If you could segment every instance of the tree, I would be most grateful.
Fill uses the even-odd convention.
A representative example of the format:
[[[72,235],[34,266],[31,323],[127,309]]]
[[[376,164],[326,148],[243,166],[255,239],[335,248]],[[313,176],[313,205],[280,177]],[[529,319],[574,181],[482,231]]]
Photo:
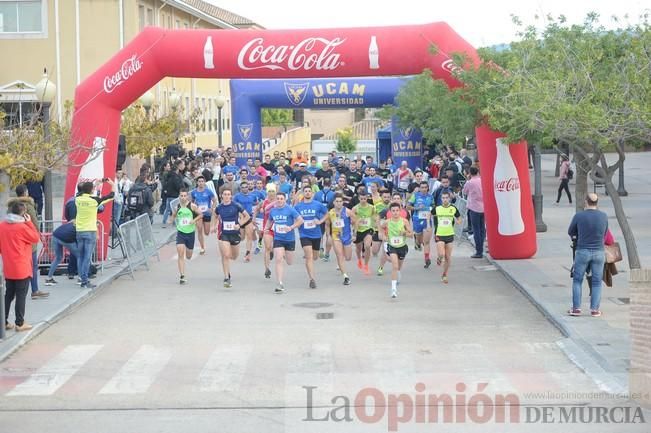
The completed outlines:
[[[576,185],[577,209],[581,209],[587,188],[587,176],[604,183],[614,206],[616,215],[625,239],[630,268],[641,268],[634,236],[626,218],[622,203],[612,182],[612,176],[625,160],[624,146],[636,146],[651,139],[651,114],[649,108],[651,97],[650,57],[651,49],[651,33],[645,16],[639,24],[607,31],[600,23],[596,14],[590,13],[581,25],[567,25],[563,16],[556,19],[548,16],[546,25],[542,30],[532,26],[523,27],[516,18],[515,23],[521,27],[521,41],[512,43],[506,51],[480,50],[480,57],[483,63],[476,68],[457,70],[458,77],[464,84],[464,99],[473,103],[492,128],[506,133],[510,142],[533,138],[537,133],[571,145],[574,149],[577,166]],[[617,151],[618,161],[611,165],[606,161],[605,151]],[[457,64],[462,65],[463,59],[456,58]]]
[[[336,134],[337,138],[336,150],[341,153],[348,154],[353,153],[356,149],[356,141],[353,136],[352,128],[348,127],[348,128],[339,129]]]
[[[71,101],[65,101],[61,124],[51,120],[49,125],[50,133],[50,140],[45,142],[44,126],[40,120],[38,113],[28,121],[4,130],[5,113],[0,112],[0,163],[0,215],[4,215],[9,194],[9,189],[31,180],[38,180],[42,179],[46,170],[64,168],[69,162],[69,155],[73,152],[80,150],[80,146],[73,146],[69,145],[70,137],[71,114],[73,107]]]
[[[290,124],[294,122],[293,117],[293,110],[289,109],[275,109],[264,108],[262,111],[262,124],[265,126],[280,126]]]
[[[149,157],[158,148],[162,148],[176,142],[177,137],[182,120],[181,118],[182,110],[172,110],[164,116],[158,117],[158,106],[153,106],[148,114],[140,104],[136,103],[127,108],[122,114],[121,133],[125,135],[127,146],[127,154],[131,156],[138,156],[142,158]],[[192,119],[196,119],[197,115],[193,113]]]

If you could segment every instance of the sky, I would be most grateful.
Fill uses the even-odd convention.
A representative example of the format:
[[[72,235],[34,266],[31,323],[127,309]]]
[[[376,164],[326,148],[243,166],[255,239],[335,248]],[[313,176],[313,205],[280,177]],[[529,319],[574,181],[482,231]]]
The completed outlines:
[[[563,14],[572,22],[581,22],[588,12],[594,11],[600,14],[603,24],[610,28],[610,17],[615,15],[621,18],[628,14],[632,22],[637,22],[637,18],[644,10],[651,12],[648,0],[547,0],[527,1],[502,0],[491,2],[484,0],[473,0],[442,2],[434,0],[400,0],[393,2],[370,0],[205,0],[220,7],[250,19],[268,29],[355,27],[418,24],[445,21],[462,37],[476,47],[481,47],[507,43],[516,39],[516,29],[511,20],[512,13],[528,24],[534,23],[536,14],[543,17],[549,14],[556,16]]]

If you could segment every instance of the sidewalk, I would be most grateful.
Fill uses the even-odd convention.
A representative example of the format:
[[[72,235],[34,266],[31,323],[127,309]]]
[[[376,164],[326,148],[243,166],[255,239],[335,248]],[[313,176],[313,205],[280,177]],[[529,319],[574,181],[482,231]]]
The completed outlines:
[[[5,339],[0,339],[0,361],[5,359],[29,341],[37,336],[51,325],[94,296],[101,290],[108,286],[122,274],[129,278],[128,262],[122,258],[120,248],[109,250],[109,258],[104,265],[104,272],[98,272],[97,277],[90,281],[98,286],[94,289],[83,289],[76,284],[76,280],[69,280],[65,274],[54,278],[59,282],[56,286],[44,286],[45,277],[41,277],[39,281],[39,289],[50,292],[50,297],[33,301],[28,294],[26,309],[26,321],[33,325],[33,329],[27,332],[6,331]],[[168,243],[176,232],[169,229],[162,229],[161,224],[154,224],[153,231],[158,249]],[[12,322],[14,317],[13,304],[9,316]]]
[[[622,249],[624,260],[617,264],[619,274],[613,278],[613,288],[603,286],[601,308],[604,316],[593,319],[589,314],[588,284],[584,282],[583,305],[584,316],[570,317],[567,312],[571,305],[571,293],[572,281],[569,274],[572,263],[570,244],[567,229],[575,210],[574,205],[569,205],[566,196],[561,197],[561,205],[554,205],[559,181],[554,175],[555,155],[542,155],[544,205],[543,220],[547,225],[547,232],[538,234],[538,252],[534,258],[526,260],[491,260],[505,275],[567,338],[557,342],[566,355],[597,382],[604,391],[616,393],[628,391],[628,370],[630,363],[629,281],[628,263],[622,234],[614,214],[612,204],[603,189],[599,190],[599,208],[609,215],[609,226]],[[648,266],[651,261],[651,228],[647,223],[651,210],[651,182],[644,172],[651,164],[651,153],[628,154],[625,165],[625,183],[629,196],[622,198],[627,216],[635,234],[642,264]],[[569,187],[574,196],[574,181]],[[589,192],[594,189],[589,180]],[[531,170],[531,181],[533,186],[533,170]],[[609,155],[610,162],[613,155]]]

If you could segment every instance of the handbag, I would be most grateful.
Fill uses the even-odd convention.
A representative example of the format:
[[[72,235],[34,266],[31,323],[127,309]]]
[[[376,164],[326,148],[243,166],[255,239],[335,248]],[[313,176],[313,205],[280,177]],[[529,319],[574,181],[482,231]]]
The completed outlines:
[[[611,245],[604,245],[606,259],[606,263],[616,263],[623,260],[622,255],[619,243],[616,242]]]

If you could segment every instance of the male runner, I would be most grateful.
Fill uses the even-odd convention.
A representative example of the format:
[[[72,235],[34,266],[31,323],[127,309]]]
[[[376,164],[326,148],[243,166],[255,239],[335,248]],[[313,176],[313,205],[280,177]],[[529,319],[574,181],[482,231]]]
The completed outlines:
[[[431,265],[430,252],[430,244],[432,236],[431,213],[433,198],[429,193],[429,187],[427,181],[421,181],[418,189],[414,191],[409,200],[407,208],[412,214],[413,230],[415,234],[415,239],[416,245],[421,245],[424,252],[425,268],[427,269]]]
[[[303,219],[303,223],[299,228],[299,237],[304,253],[306,267],[309,278],[309,287],[315,290],[316,286],[314,268],[314,262],[318,259],[320,248],[322,232],[321,231],[321,224],[325,222],[327,213],[327,208],[323,203],[313,200],[313,192],[311,186],[303,186],[303,198],[302,202],[296,204],[295,208],[298,213]]]
[[[437,266],[443,264],[443,271],[441,279],[444,283],[448,284],[448,279],[447,275],[449,270],[454,242],[454,223],[461,224],[460,214],[457,208],[449,202],[451,198],[449,191],[441,193],[442,205],[435,207],[434,215],[436,223],[435,239],[437,248]]]
[[[264,228],[274,228],[273,250],[275,259],[275,267],[278,280],[278,284],[274,293],[279,294],[284,292],[283,275],[284,277],[283,258],[290,266],[293,261],[293,252],[295,249],[295,237],[294,230],[303,224],[303,219],[294,208],[287,204],[287,195],[281,191],[276,194],[276,205],[270,210],[269,217]]]
[[[350,279],[346,272],[345,265],[345,261],[350,261],[352,257],[352,227],[355,223],[355,217],[352,211],[344,206],[344,201],[342,193],[337,193],[333,201],[334,207],[328,213],[328,217],[326,220],[326,230],[332,234],[333,244],[339,269],[342,273],[344,277],[343,285],[350,285]]]
[[[396,203],[400,206],[400,216],[408,220],[410,215],[408,211],[404,207],[402,204],[402,194],[397,191],[392,194],[391,199],[391,204]],[[386,230],[386,224],[382,224],[384,230],[380,230],[380,234],[379,239],[383,242],[384,250],[386,253],[388,245],[388,236]],[[383,273],[383,269],[385,264],[388,260],[388,256],[385,254],[380,254],[380,262],[379,266],[377,270],[377,275],[382,277]],[[379,213],[378,218],[379,223],[381,223],[389,218],[390,218],[390,214],[389,207],[388,207]]]
[[[390,206],[390,218],[385,222],[387,241],[387,254],[390,258],[392,264],[391,281],[391,297],[396,299],[398,294],[397,287],[401,279],[401,269],[408,251],[408,247],[405,240],[412,235],[412,227],[408,220],[401,215],[401,205],[393,202]]]
[[[176,209],[172,210],[172,218],[175,223],[177,229],[176,244],[177,253],[178,257],[177,262],[180,275],[179,284],[186,284],[185,271],[185,259],[189,260],[192,258],[195,238],[196,223],[202,219],[202,213],[196,205],[190,201],[190,199],[187,188],[180,188],[179,203]]]
[[[380,200],[376,203],[374,199],[375,215],[375,228],[372,239],[373,240],[372,253],[374,257],[377,257],[379,251],[380,251],[383,242],[380,237],[380,213],[386,209],[388,209],[391,202],[391,195],[388,189],[384,189],[384,188],[379,191]]]
[[[275,207],[276,199],[276,184],[270,183],[266,185],[267,197],[264,201],[259,203],[254,212],[254,218],[259,226],[262,233],[263,233],[264,251],[265,278],[269,279],[271,276],[270,263],[273,258],[273,244],[274,234],[272,228],[265,228],[269,218],[269,214],[272,208]]]
[[[190,192],[192,202],[197,206],[202,215],[203,222],[198,229],[198,237],[200,245],[200,255],[205,254],[205,237],[210,234],[212,214],[217,202],[216,196],[214,192],[207,188],[205,176],[201,175],[196,178],[197,187]]]
[[[263,234],[263,220],[262,213],[256,217],[254,217],[255,229],[256,230],[257,242],[255,249],[254,254],[258,254],[262,250]],[[257,201],[258,205],[266,199],[267,195],[265,189],[263,180],[257,180],[255,186],[253,193],[257,196]],[[256,208],[257,211],[257,205]]]
[[[352,209],[357,221],[355,226],[356,236],[355,242],[356,246],[356,254],[358,261],[358,268],[362,270],[368,276],[370,272],[368,267],[370,260],[372,244],[372,240],[375,224],[375,207],[368,202],[369,197],[365,189],[360,189],[358,196],[360,203],[356,205]],[[364,247],[362,262],[362,246]]]
[[[258,195],[249,191],[249,181],[243,180],[240,185],[240,192],[234,195],[233,201],[241,206],[249,215],[253,215],[253,209],[254,205],[257,205]],[[251,249],[254,241],[255,233],[255,228],[252,220],[250,220],[241,225],[241,236],[245,238],[246,244],[246,250],[244,259],[245,263],[250,261]]]

